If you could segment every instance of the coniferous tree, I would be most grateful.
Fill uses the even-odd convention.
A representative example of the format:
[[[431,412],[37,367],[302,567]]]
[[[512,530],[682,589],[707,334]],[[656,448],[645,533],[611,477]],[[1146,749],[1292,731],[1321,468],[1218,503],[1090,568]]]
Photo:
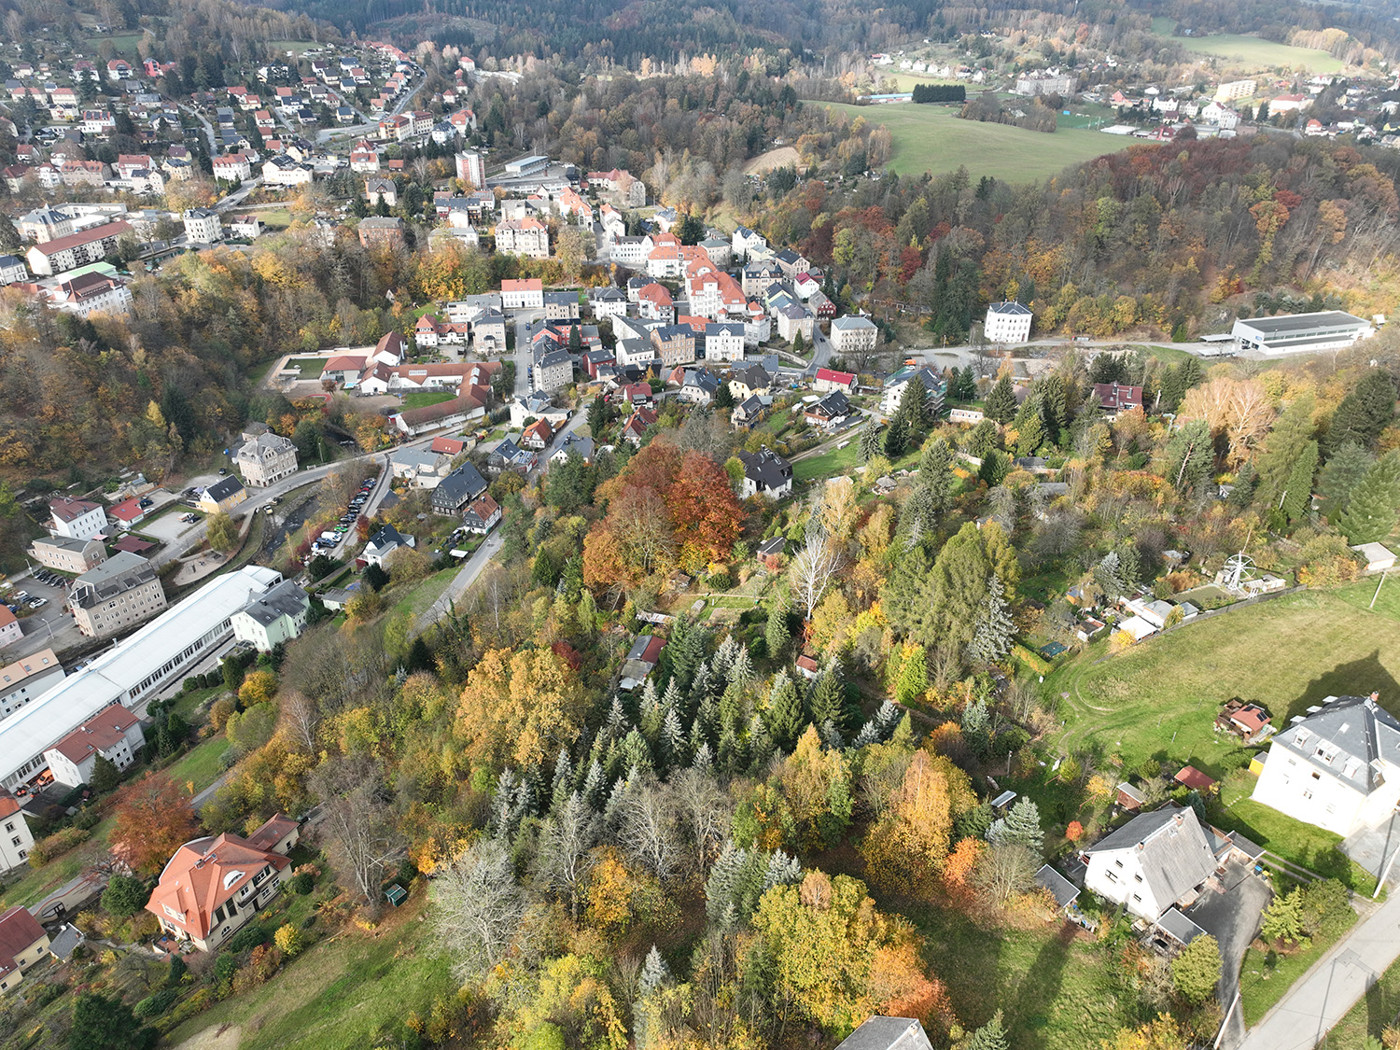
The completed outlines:
[[[1290,525],[1295,527],[1305,519],[1311,510],[1312,484],[1319,457],[1318,442],[1310,440],[1302,449],[1285,482],[1285,488],[1280,497],[1280,509]]]
[[[859,450],[863,462],[867,462],[881,452],[882,444],[879,424],[872,418],[861,431]]]
[[[1260,495],[1269,506],[1276,507],[1295,463],[1314,434],[1313,414],[1316,402],[1309,393],[1295,399],[1277,420],[1264,441],[1257,462]]]
[[[772,602],[765,628],[765,641],[769,658],[775,660],[781,659],[791,639],[791,634],[788,624],[786,602],[783,597]]]
[[[883,433],[883,452],[890,460],[896,460],[904,454],[908,443],[908,425],[897,413]]]
[[[988,395],[985,410],[986,417],[999,423],[1006,423],[1013,419],[1018,409],[1010,377],[1003,374]]]
[[[1208,422],[1203,419],[1191,419],[1172,435],[1165,452],[1166,464],[1166,480],[1180,491],[1190,493],[1199,491],[1208,480],[1214,461],[1214,451]]]
[[[1353,491],[1338,524],[1350,545],[1380,541],[1394,530],[1400,510],[1400,450],[1396,450],[1379,459]]]
[[[811,694],[810,705],[811,722],[819,726],[829,722],[839,731],[844,728],[844,700],[842,684],[834,672],[826,671],[819,677]]]
[[[895,416],[902,418],[908,431],[911,436],[923,434],[928,428],[927,392],[922,381],[916,376],[905,381]]]
[[[996,845],[1018,845],[1029,849],[1038,856],[1042,853],[1044,842],[1044,834],[1037,804],[1031,800],[1023,797],[1015,803],[1005,818],[994,826],[990,836]]]
[[[919,472],[919,487],[928,493],[930,508],[937,515],[942,515],[952,504],[955,476],[953,472],[953,452],[944,438],[937,438],[928,444],[921,457]]]
[[[989,664],[1005,657],[1011,650],[1015,632],[1015,625],[1008,605],[1004,597],[1004,588],[999,578],[994,574],[989,574],[987,596],[974,626],[969,651],[974,660]]]
[[[1002,1011],[998,1010],[986,1025],[975,1030],[963,1045],[963,1050],[1009,1050],[1010,1044],[1002,1022]]]
[[[1328,450],[1332,451],[1349,442],[1368,449],[1373,448],[1381,432],[1393,420],[1396,395],[1395,384],[1388,373],[1379,369],[1373,369],[1360,379],[1354,389],[1342,400],[1333,416],[1326,438]]]
[[[796,686],[785,672],[780,671],[774,678],[766,718],[767,729],[776,743],[785,750],[791,748],[802,730],[803,722],[801,700]]]
[[[1322,514],[1335,522],[1347,505],[1353,492],[1365,477],[1375,462],[1375,457],[1355,443],[1348,442],[1335,451],[1319,473],[1317,486],[1322,496]]]

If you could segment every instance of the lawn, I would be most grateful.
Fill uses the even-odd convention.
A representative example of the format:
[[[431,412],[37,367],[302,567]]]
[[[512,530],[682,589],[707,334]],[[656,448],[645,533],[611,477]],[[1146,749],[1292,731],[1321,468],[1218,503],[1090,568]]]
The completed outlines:
[[[443,403],[453,399],[455,395],[447,391],[422,391],[409,393],[403,397],[403,408],[410,409],[422,408]]]
[[[947,983],[956,1015],[967,1026],[984,1024],[997,1009],[1003,1010],[1010,1045],[1022,1050],[1098,1047],[1117,1028],[1133,1021],[1134,994],[1121,992],[1112,979],[1108,956],[1082,936],[1073,936],[1073,925],[1059,931],[1047,925],[1027,930],[985,929],[954,909],[912,907],[907,913],[926,938],[933,971]]]
[[[1363,1047],[1368,1036],[1379,1039],[1384,1028],[1395,1023],[1400,1013],[1400,962],[1391,965],[1367,991],[1365,995],[1330,1032],[1325,1045],[1340,1048]]]
[[[828,108],[888,128],[893,138],[893,152],[887,169],[900,174],[945,173],[965,165],[973,178],[988,175],[1014,184],[1054,176],[1065,168],[1141,142],[1130,137],[1076,129],[1062,129],[1050,135],[1005,125],[962,120],[951,106],[900,104],[866,108],[827,102]]]
[[[221,681],[216,685],[183,693],[174,698],[172,710],[177,713],[189,723],[196,724],[195,713],[202,704],[226,692],[226,685]]]
[[[430,608],[446,589],[460,566],[452,566],[422,580],[403,593],[392,609],[393,616],[405,615],[417,617]]]
[[[95,52],[104,43],[110,44],[115,52],[119,55],[126,54],[134,54],[140,41],[144,38],[144,34],[140,31],[123,33],[110,33],[95,35],[87,38],[88,47]]]
[[[232,745],[226,736],[220,735],[198,745],[164,771],[165,775],[176,784],[189,787],[192,796],[212,784],[222,771],[222,758]]]
[[[389,914],[380,930],[366,934],[351,926],[320,942],[295,959],[266,984],[248,994],[229,998],[169,1033],[168,1045],[177,1045],[199,1033],[227,1025],[239,1026],[241,1050],[294,1047],[321,1050],[352,1050],[377,1044],[383,1028],[395,1028],[411,1011],[426,1017],[434,995],[451,993],[456,987],[446,962],[431,949],[429,925],[422,920],[422,897]]]
[[[1365,583],[1333,592],[1305,592],[1247,607],[1141,642],[1126,653],[1104,659],[1107,645],[1099,644],[1049,678],[1045,688],[1060,697],[1060,714],[1067,722],[1062,747],[1098,746],[1107,754],[1118,754],[1129,767],[1153,755],[1195,765],[1215,777],[1244,763],[1249,752],[1219,740],[1211,727],[1218,707],[1235,695],[1264,703],[1279,726],[1328,695],[1365,695],[1377,690],[1392,714],[1400,711],[1400,635],[1387,615],[1358,608],[1360,588],[1375,585]]]
[[[794,461],[793,466],[795,482],[804,482],[814,479],[822,479],[847,474],[859,463],[859,433],[852,435],[848,444],[843,448],[832,448],[822,453]]]
[[[297,369],[304,376],[319,376],[325,367],[327,358],[289,358],[283,368],[287,370]]]
[[[1202,37],[1178,37],[1171,35],[1173,21],[1168,18],[1153,18],[1154,33],[1178,43],[1189,52],[1228,60],[1241,69],[1260,70],[1280,68],[1318,73],[1339,73],[1345,67],[1343,62],[1324,51],[1281,44],[1250,35],[1225,34]]]

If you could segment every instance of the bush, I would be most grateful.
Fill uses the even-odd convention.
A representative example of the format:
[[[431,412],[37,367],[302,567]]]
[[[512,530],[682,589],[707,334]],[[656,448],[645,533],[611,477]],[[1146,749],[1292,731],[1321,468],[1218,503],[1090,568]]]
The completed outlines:
[[[188,693],[193,692],[202,687],[203,675],[189,677],[185,679],[182,685],[182,693]]]
[[[732,577],[726,572],[711,574],[707,579],[707,586],[713,591],[729,591],[734,585]]]
[[[141,880],[129,875],[113,874],[102,896],[102,905],[107,912],[116,918],[122,919],[134,914],[143,907],[149,896],[146,886]]]
[[[152,1018],[164,1013],[175,1001],[179,995],[178,989],[167,988],[139,1001],[132,1010],[136,1017],[143,1020]]]
[[[278,928],[274,936],[274,942],[277,949],[289,958],[294,957],[304,949],[304,940],[298,927],[290,923],[287,923]]]
[[[268,932],[261,922],[255,921],[240,929],[230,940],[227,945],[229,952],[240,953],[255,948],[264,944],[269,940]]]
[[[295,894],[300,895],[306,895],[310,893],[314,887],[315,882],[314,878],[310,872],[303,871],[294,876],[290,882],[290,887]]]
[[[32,849],[28,859],[31,867],[39,868],[86,841],[89,837],[89,830],[77,827],[70,827],[61,830],[36,843]]]

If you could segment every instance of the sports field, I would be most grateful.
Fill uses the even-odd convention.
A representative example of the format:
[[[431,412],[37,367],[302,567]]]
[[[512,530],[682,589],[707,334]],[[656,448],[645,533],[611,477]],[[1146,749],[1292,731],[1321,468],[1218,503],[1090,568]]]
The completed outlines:
[[[1154,31],[1157,35],[1181,44],[1185,49],[1193,53],[1225,59],[1231,67],[1247,72],[1274,69],[1301,70],[1314,73],[1339,73],[1344,67],[1343,63],[1325,51],[1291,46],[1266,40],[1253,35],[1225,34],[1202,37],[1178,37],[1171,35],[1172,19],[1156,17],[1153,21]]]
[[[973,177],[987,175],[1009,182],[1025,182],[1055,175],[1065,168],[1141,142],[1129,137],[1075,129],[1061,129],[1050,135],[1005,125],[958,119],[955,107],[932,104],[897,104],[861,107],[827,102],[827,107],[887,128],[893,137],[893,150],[888,169],[899,174],[944,173],[965,165]]]

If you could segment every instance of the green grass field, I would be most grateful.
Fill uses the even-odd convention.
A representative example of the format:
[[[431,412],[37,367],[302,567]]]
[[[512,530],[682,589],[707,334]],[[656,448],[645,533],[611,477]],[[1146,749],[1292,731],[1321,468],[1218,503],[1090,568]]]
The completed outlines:
[[[183,787],[188,786],[192,788],[191,794],[196,794],[213,783],[222,770],[222,760],[231,745],[227,737],[220,735],[199,744],[163,772],[175,783]]]
[[[972,177],[988,176],[1017,183],[1050,177],[1068,167],[1139,143],[1134,138],[1066,128],[1049,135],[1005,125],[959,119],[951,106],[900,104],[871,107],[827,103],[828,108],[888,128],[894,141],[888,169],[899,174],[944,173],[965,165]]]
[[[846,448],[832,448],[825,452],[795,461],[793,465],[795,482],[804,482],[819,478],[830,478],[850,473],[859,462],[859,434],[854,434]]]
[[[327,358],[309,358],[289,358],[283,368],[287,370],[296,369],[300,371],[303,378],[313,378],[318,377],[325,367]]]
[[[420,391],[407,394],[403,400],[404,408],[409,409],[427,407],[445,402],[453,399],[455,394],[445,391]]]
[[[134,54],[144,35],[140,30],[135,32],[99,34],[88,37],[87,42],[90,49],[95,51],[104,43],[109,43],[119,55]]]
[[[1317,73],[1333,73],[1343,71],[1344,63],[1324,51],[1287,45],[1266,40],[1256,36],[1239,34],[1223,34],[1204,37],[1177,37],[1172,35],[1173,19],[1159,17],[1153,19],[1153,29],[1158,36],[1180,43],[1188,52],[1227,60],[1227,66],[1244,70],[1289,69]]]

